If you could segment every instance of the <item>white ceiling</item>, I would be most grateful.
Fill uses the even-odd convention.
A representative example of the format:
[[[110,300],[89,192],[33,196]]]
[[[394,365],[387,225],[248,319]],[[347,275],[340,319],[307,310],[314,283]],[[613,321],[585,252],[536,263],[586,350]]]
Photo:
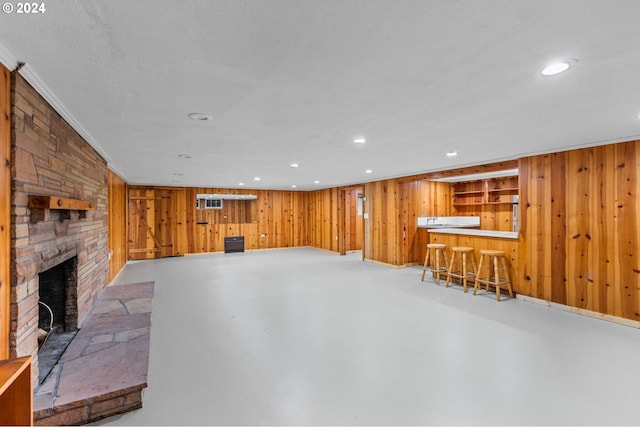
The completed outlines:
[[[27,63],[21,72],[107,159],[111,167],[130,183],[219,187],[267,188],[304,190],[322,188],[516,158],[524,155],[640,138],[640,1],[634,0],[458,0],[189,0],[46,0],[46,13],[36,15],[0,14],[0,60],[12,69],[18,61]],[[569,71],[552,77],[541,76],[540,69],[555,59],[576,59]],[[186,117],[189,112],[207,113],[212,119],[200,123]],[[368,140],[363,147],[351,142],[360,135]],[[444,156],[452,149],[461,153],[454,159]],[[179,154],[191,154],[191,159],[178,158]]]

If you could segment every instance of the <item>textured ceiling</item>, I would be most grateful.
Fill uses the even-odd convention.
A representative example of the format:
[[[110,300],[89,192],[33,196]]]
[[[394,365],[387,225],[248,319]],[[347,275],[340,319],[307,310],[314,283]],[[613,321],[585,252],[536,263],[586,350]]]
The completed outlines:
[[[108,0],[45,1],[47,12],[36,15],[0,14],[0,59],[12,69],[17,61],[27,63],[21,71],[108,160],[111,167],[130,183],[222,187],[285,189],[316,189],[514,158],[524,155],[640,138],[640,26],[640,1],[600,0],[559,1],[401,0],[276,1],[272,0]],[[569,71],[552,77],[541,76],[540,69],[555,59],[576,59]],[[209,121],[192,121],[186,115],[195,111],[211,116]],[[354,145],[353,138],[361,136],[368,140],[363,146]],[[450,149],[460,152],[456,159],[444,156]]]

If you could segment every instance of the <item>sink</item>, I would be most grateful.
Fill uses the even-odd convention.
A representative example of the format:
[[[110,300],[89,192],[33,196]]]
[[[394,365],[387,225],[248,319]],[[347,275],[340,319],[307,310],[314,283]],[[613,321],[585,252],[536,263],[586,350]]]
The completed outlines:
[[[450,217],[418,217],[418,227],[425,228],[445,228],[480,227],[480,220],[479,216],[454,216]]]

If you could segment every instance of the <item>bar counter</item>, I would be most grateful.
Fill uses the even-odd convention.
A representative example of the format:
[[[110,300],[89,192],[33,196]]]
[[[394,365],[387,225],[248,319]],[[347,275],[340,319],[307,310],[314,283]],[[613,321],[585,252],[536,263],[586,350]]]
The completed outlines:
[[[518,233],[516,232],[499,231],[489,230],[470,229],[460,228],[428,228],[428,233],[438,233],[453,234],[474,236],[485,237],[492,237],[510,239],[518,239]]]
[[[447,256],[450,261],[451,246],[464,246],[473,247],[476,258],[477,263],[480,257],[480,250],[484,249],[499,250],[505,251],[506,258],[513,290],[518,293],[519,278],[518,273],[518,232],[512,232],[457,228],[427,228],[429,235],[429,243],[441,243],[447,245]]]

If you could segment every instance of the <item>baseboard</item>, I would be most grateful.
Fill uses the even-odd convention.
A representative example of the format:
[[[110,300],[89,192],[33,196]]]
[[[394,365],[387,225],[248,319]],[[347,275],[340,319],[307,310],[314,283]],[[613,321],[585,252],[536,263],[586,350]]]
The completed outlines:
[[[337,251],[330,250],[322,248],[311,246],[305,246],[305,248],[315,249],[316,250],[325,252],[333,254],[339,255],[339,252]]]
[[[265,251],[286,250],[297,249],[304,248],[317,249],[310,246],[294,246],[290,247],[265,248],[249,249],[245,249],[244,252],[261,252]],[[190,257],[204,255],[225,255],[224,249],[221,251],[204,252],[190,253],[186,253],[180,256]],[[235,252],[238,253],[243,253],[241,252]]]
[[[396,268],[397,269],[403,268],[406,266],[402,265],[400,266],[371,259],[367,258],[364,258],[364,261],[369,262],[375,264],[382,265],[386,267]]]
[[[635,321],[630,319],[622,318],[614,316],[574,307],[571,307],[571,311],[574,313],[594,318],[616,323],[623,325],[628,326],[635,328],[640,329],[640,321]]]
[[[633,320],[610,315],[579,308],[544,300],[533,297],[518,294],[515,298],[523,301],[568,312],[614,323],[635,328],[640,329],[640,321]]]

